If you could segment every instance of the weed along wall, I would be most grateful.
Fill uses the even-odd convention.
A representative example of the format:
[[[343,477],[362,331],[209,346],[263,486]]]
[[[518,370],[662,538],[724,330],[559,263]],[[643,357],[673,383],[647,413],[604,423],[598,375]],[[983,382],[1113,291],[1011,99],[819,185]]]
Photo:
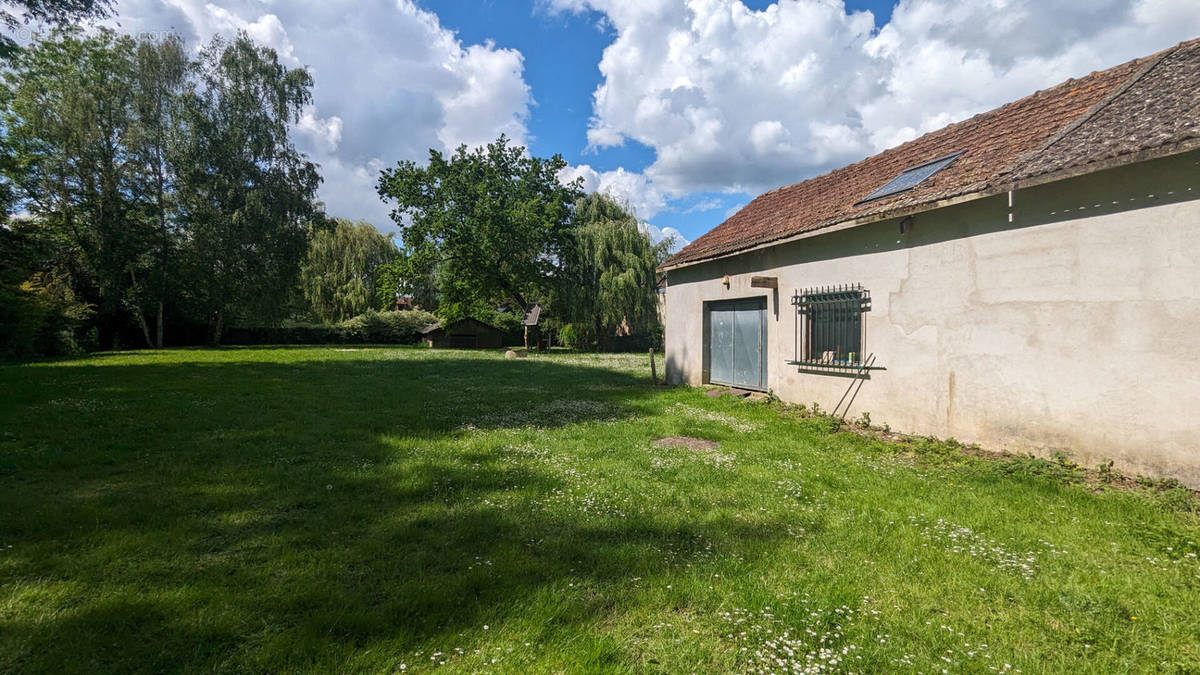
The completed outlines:
[[[765,387],[786,400],[832,408],[851,383],[849,370],[797,366],[797,333],[803,344],[814,339],[790,302],[795,291],[858,283],[870,296],[870,308],[861,314],[861,353],[877,359],[848,411],[852,418],[869,411],[873,423],[885,423],[899,431],[950,437],[996,449],[1044,454],[1063,451],[1089,466],[1111,458],[1123,470],[1175,478],[1200,488],[1200,257],[1195,254],[1200,235],[1200,153],[1194,152],[1022,190],[997,196],[917,214],[902,234],[899,219],[836,231],[668,272],[666,336],[668,381],[675,383],[704,384],[711,354],[709,307],[736,298],[762,298],[766,303]],[[777,278],[778,289],[752,286],[753,276]],[[808,357],[829,358],[828,348]]]

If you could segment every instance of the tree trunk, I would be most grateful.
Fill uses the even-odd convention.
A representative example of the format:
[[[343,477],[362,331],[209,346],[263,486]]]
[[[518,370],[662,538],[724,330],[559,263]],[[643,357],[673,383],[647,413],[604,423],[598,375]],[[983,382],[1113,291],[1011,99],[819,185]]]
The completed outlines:
[[[596,343],[597,351],[602,352],[606,352],[607,350],[608,342],[601,317],[597,315],[595,318]]]
[[[137,319],[147,346],[149,348],[153,348],[154,346],[149,327],[142,312],[140,310],[136,312]]]
[[[219,346],[220,344],[222,329],[222,313],[218,311],[219,312],[214,312],[210,327],[209,344],[211,346]]]
[[[165,191],[165,160],[163,154],[164,143],[160,126],[156,141],[156,156],[157,202],[160,232],[159,271],[159,289],[156,341],[156,346],[160,349],[164,347],[163,334],[163,307],[167,291],[167,270],[169,239],[169,230],[167,225]],[[161,95],[156,102],[158,120],[161,125],[163,115]]]
[[[150,330],[144,314],[140,306],[135,308],[135,314],[143,335],[147,347],[152,348],[155,346],[151,336]],[[131,266],[130,271],[131,283],[136,297],[138,286],[135,274]]]
[[[156,330],[156,341],[155,345],[158,349],[162,349],[164,347],[163,336],[163,320],[164,304],[160,298],[157,309]]]

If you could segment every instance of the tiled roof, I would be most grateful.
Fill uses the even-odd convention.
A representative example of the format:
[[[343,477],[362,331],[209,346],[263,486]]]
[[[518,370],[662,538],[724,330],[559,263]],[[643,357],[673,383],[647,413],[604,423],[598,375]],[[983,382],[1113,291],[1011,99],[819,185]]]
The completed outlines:
[[[1114,159],[1125,157],[1135,158],[1160,148],[1187,149],[1200,144],[1200,40],[1195,40],[1162,53],[1153,58],[1114,95],[1057,134],[1039,151],[1023,159],[1012,168],[1009,176],[1016,181],[1069,171],[1080,173],[1109,166]]]
[[[1184,145],[1199,137],[1197,106],[1200,95],[1200,40],[1193,40],[1155,55],[1074,79],[936,131],[830,173],[760,195],[741,210],[667,260],[662,267],[669,268],[760,246],[771,242],[861,218],[868,220],[935,207],[940,201],[960,196],[1001,191],[1027,178],[1106,168],[1125,156],[1136,162],[1146,150]],[[906,169],[962,150],[963,156],[908,192],[866,203],[859,201]]]

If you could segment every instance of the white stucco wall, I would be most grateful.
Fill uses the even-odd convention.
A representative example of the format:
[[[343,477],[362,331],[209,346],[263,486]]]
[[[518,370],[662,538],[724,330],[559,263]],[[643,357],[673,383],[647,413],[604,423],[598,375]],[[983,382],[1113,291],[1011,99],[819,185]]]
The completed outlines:
[[[1015,192],[1011,209],[1005,195],[918,214],[911,232],[901,235],[896,219],[834,232],[669,272],[666,306],[667,377],[671,383],[703,384],[703,302],[766,295],[768,302],[768,387],[783,399],[833,408],[852,381],[845,377],[805,373],[790,365],[795,343],[792,292],[809,287],[859,282],[872,293],[873,307],[864,317],[864,353],[874,353],[884,370],[870,373],[847,417],[869,412],[874,423],[887,423],[895,430],[977,442],[988,448],[1047,454],[1062,450],[1089,466],[1111,458],[1125,471],[1173,477],[1200,488],[1200,154],[1195,152]],[[779,277],[779,292],[749,287],[751,274]]]

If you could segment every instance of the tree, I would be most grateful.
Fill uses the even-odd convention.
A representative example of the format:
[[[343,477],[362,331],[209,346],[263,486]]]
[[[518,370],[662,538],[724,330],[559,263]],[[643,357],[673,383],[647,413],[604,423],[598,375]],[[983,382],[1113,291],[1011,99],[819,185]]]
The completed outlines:
[[[400,250],[393,259],[377,268],[375,279],[375,307],[382,310],[393,307],[398,295],[406,295],[410,297],[414,306],[431,311],[438,310],[438,287],[436,269],[432,272],[414,272],[405,251]]]
[[[138,40],[102,29],[88,35],[78,29],[63,29],[19,52],[8,65],[0,92],[0,202],[5,214],[26,212],[31,241],[54,242],[53,259],[25,268],[26,280],[7,288],[26,288],[61,307],[89,306],[88,323],[99,329],[99,343],[114,346],[136,325],[147,345],[163,346],[166,308],[189,320],[208,320],[213,341],[219,340],[223,317],[230,313],[268,323],[291,311],[301,296],[294,282],[308,244],[308,223],[323,220],[312,202],[319,179],[315,166],[290,143],[288,131],[310,99],[311,79],[306,71],[281,67],[274,52],[256,45],[243,34],[231,42],[215,39],[196,62],[189,60],[179,39]],[[12,291],[0,301],[29,308],[28,296]],[[81,330],[83,312],[71,310],[70,317]],[[153,332],[147,317],[157,314]]]
[[[13,219],[0,229],[0,360],[20,359],[40,355],[68,354],[77,351],[79,346],[75,338],[75,329],[91,315],[91,306],[77,299],[70,281],[70,275],[54,252],[63,244],[55,239],[57,234],[29,219]]]
[[[160,42],[145,40],[139,42],[135,57],[136,85],[134,103],[138,122],[134,153],[145,172],[145,192],[152,196],[147,208],[157,225],[154,247],[155,282],[152,293],[156,312],[155,346],[162,348],[164,344],[164,309],[169,293],[168,286],[173,245],[177,237],[177,215],[173,197],[176,159],[180,142],[179,131],[184,96],[194,88],[190,76],[194,69],[184,52],[183,41],[177,36],[170,36]]]
[[[152,232],[142,207],[145,196],[141,165],[133,151],[138,122],[133,103],[135,92],[135,40],[104,29],[88,37],[76,31],[59,32],[16,56],[6,77],[8,92],[3,121],[10,158],[7,165],[17,198],[36,216],[38,225],[63,231],[66,243],[79,254],[64,253],[63,257],[79,263],[72,271],[74,282],[85,299],[97,306],[103,344],[107,344],[130,317],[138,323],[148,344],[151,340],[146,321],[137,303]]]
[[[375,283],[376,275],[382,266],[398,257],[398,251],[390,235],[384,235],[368,223],[334,219],[334,228],[318,230],[313,237],[300,272],[300,284],[305,297],[325,322],[341,321],[363,313],[373,305],[376,294]]]
[[[314,196],[320,181],[316,166],[296,150],[289,137],[289,124],[297,122],[303,107],[311,102],[312,76],[305,70],[282,67],[274,50],[257,45],[243,32],[230,43],[217,36],[201,53],[198,67],[201,90],[184,96],[183,113],[187,140],[180,157],[177,192],[182,220],[188,231],[187,263],[191,271],[188,294],[195,307],[209,321],[209,342],[219,343],[226,314],[233,313],[270,320],[282,314],[285,297],[293,290],[299,265],[308,244],[304,224],[316,215]]]
[[[633,332],[649,330],[658,324],[655,268],[664,258],[671,245],[669,240],[655,245],[639,227],[636,219],[626,207],[605,194],[593,193],[576,201],[572,218],[574,246],[569,257],[561,306],[568,320],[589,325],[599,348],[604,351],[620,325],[624,324]]]
[[[15,8],[17,11],[0,10],[6,28],[10,33],[15,31],[23,24],[27,25],[32,22],[48,24],[61,28],[75,21],[89,19],[100,19],[109,16],[111,11],[111,0],[1,0],[0,6]],[[0,36],[0,58],[9,58],[19,51],[19,45],[9,36]]]
[[[454,315],[502,305],[521,311],[530,301],[550,294],[562,261],[570,249],[570,206],[581,194],[577,184],[562,185],[556,176],[566,163],[559,154],[547,159],[534,157],[502,135],[497,141],[472,151],[461,145],[450,158],[432,149],[427,167],[407,160],[381,173],[378,188],[381,197],[397,203],[391,215],[400,228],[409,274],[414,278],[436,277],[439,293],[439,315],[445,320]]]

